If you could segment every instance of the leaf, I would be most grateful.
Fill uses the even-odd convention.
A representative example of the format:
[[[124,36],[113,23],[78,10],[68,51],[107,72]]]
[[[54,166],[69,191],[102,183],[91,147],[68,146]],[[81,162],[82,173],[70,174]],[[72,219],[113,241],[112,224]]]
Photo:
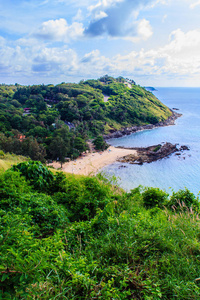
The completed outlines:
[[[9,279],[9,274],[8,273],[4,273],[1,280],[2,282],[5,281],[8,277]]]

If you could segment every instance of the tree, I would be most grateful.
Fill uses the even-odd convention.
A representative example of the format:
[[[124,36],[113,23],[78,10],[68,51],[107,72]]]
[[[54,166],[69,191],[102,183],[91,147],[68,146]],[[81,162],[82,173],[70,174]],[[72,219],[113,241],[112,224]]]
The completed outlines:
[[[10,122],[12,126],[12,128],[20,130],[22,126],[22,117],[20,115],[16,114],[12,117],[12,118]]]
[[[64,164],[67,155],[69,154],[70,150],[70,135],[68,126],[63,125],[62,124],[60,128],[55,130],[54,132],[54,136],[49,146],[49,151],[52,156],[52,159],[57,160],[59,160],[61,164],[61,169],[62,167],[63,162]]]
[[[104,150],[108,148],[109,146],[104,140],[102,136],[97,136],[97,137],[93,142],[94,146],[95,144],[95,149],[98,150]]]
[[[22,148],[22,155],[28,156],[33,160],[38,160],[42,162],[45,162],[46,150],[43,145],[38,143],[37,140],[32,137],[29,137],[25,139],[21,142]]]
[[[52,157],[52,159],[57,160],[59,160],[60,164],[62,169],[62,165],[65,161],[67,155],[69,151],[69,142],[66,143],[64,139],[60,136],[56,136],[51,142],[49,148],[49,152],[51,153]]]
[[[79,152],[83,152],[87,150],[87,148],[88,148],[86,143],[85,140],[80,137],[75,137],[74,142],[74,148],[78,150]]]

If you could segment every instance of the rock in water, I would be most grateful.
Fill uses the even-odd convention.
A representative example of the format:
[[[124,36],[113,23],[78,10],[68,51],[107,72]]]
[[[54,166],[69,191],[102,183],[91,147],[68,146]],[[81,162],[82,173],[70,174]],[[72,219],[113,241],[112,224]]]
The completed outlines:
[[[176,144],[172,144],[168,142],[166,142],[166,143],[162,145],[160,144],[147,147],[134,148],[130,148],[137,150],[137,154],[135,155],[131,154],[118,159],[118,161],[125,163],[136,164],[150,163],[161,159],[167,157],[173,153],[184,150],[188,150],[190,149],[186,146],[182,146],[178,149]]]

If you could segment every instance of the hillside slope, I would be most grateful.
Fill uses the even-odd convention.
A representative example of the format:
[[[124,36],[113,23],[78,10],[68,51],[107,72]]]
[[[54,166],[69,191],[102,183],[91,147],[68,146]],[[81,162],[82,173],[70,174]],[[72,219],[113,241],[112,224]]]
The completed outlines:
[[[78,84],[70,83],[62,83],[57,85],[11,86],[0,85],[0,148],[6,152],[12,152],[30,157],[35,160],[56,159],[63,160],[65,157],[74,158],[87,149],[86,141],[99,135],[107,134],[125,127],[142,125],[147,124],[155,124],[166,119],[171,115],[171,111],[156,98],[152,93],[137,85],[132,81],[120,77],[116,79],[108,76],[104,76],[98,80],[92,80],[82,81]]]
[[[0,278],[1,287],[0,292],[0,298],[5,300],[22,299],[81,299],[104,299],[169,300],[200,299],[200,280],[199,276],[200,264],[199,229],[199,219],[198,214],[200,210],[198,199],[187,190],[178,191],[170,197],[163,191],[153,188],[144,189],[140,188],[135,189],[128,193],[113,185],[100,175],[96,177],[88,177],[59,173],[54,174],[40,163],[30,161],[18,165],[0,175],[0,235],[1,251]]]

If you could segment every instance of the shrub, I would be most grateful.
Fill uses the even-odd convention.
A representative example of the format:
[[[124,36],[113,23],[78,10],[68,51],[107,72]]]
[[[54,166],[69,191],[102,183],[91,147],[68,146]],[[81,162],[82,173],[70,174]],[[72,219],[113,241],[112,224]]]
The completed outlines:
[[[0,158],[4,158],[5,156],[5,152],[4,154],[3,150],[0,150]]]
[[[170,209],[185,210],[188,208],[193,208],[196,210],[200,209],[199,208],[199,203],[194,194],[187,189],[182,189],[177,192],[173,192],[172,196],[170,198],[170,202],[169,200],[168,206]]]
[[[104,140],[102,136],[97,136],[97,137],[93,142],[94,146],[95,144],[95,149],[98,150],[104,150],[108,148],[109,146]]]
[[[162,207],[165,203],[167,199],[168,195],[167,193],[163,191],[158,188],[155,188],[152,187],[148,188],[142,193],[143,203],[145,207],[150,208],[157,206],[158,207]]]
[[[24,213],[28,213],[29,214],[32,225],[36,225],[35,234],[45,236],[53,233],[56,229],[64,226],[68,222],[67,215],[67,211],[63,207],[59,205],[49,196],[45,194],[29,194],[21,198],[21,201],[19,205]]]
[[[19,163],[19,164],[12,167],[12,170],[17,171],[19,171],[30,183],[36,190],[41,191],[47,191],[51,183],[54,178],[53,173],[45,166],[40,162],[36,161],[28,161],[30,162],[25,162]]]
[[[11,170],[7,170],[7,171],[0,175],[0,208],[5,209],[8,207],[12,207],[19,204],[18,203],[18,202],[22,194],[31,192],[31,188],[30,188],[25,180],[25,178],[20,176],[19,172],[16,172]]]
[[[110,186],[102,183],[95,177],[83,177],[78,180],[73,176],[69,176],[65,182],[63,180],[63,185],[61,190],[53,195],[53,199],[58,203],[63,205],[67,209],[69,213],[69,217],[70,221],[89,220],[95,216],[98,209],[103,209],[110,200],[109,199]]]

